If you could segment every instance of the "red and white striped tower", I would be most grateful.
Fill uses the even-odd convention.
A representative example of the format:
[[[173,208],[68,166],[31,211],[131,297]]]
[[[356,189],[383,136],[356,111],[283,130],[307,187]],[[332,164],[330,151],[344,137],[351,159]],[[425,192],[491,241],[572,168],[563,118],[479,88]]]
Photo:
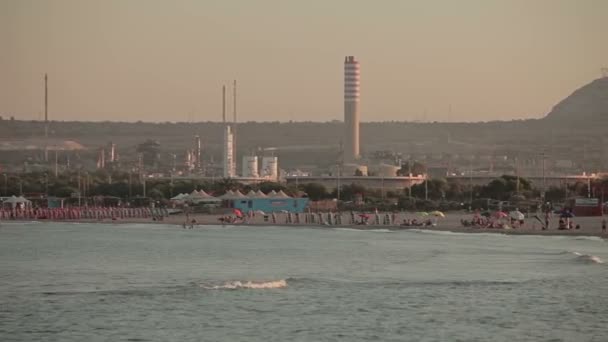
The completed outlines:
[[[360,158],[359,147],[359,119],[360,115],[359,108],[360,86],[360,67],[359,63],[354,56],[346,56],[344,64],[344,117],[345,129],[344,160],[347,162],[352,162]]]

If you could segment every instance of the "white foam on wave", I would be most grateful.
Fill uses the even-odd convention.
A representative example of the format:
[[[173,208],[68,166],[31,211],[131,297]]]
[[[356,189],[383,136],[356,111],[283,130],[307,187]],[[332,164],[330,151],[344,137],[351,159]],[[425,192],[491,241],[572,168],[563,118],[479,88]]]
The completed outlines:
[[[468,236],[466,237],[477,236],[489,236],[494,237],[498,236],[503,237],[509,237],[511,236],[503,233],[477,232],[478,231],[465,232],[456,232],[445,230],[420,229],[419,229],[407,229],[406,231],[417,233],[421,233],[441,235]]]
[[[588,254],[584,254],[579,252],[573,251],[569,251],[567,252],[576,256],[576,260],[587,263],[601,264],[605,263],[604,262],[600,257]]]
[[[241,289],[272,289],[283,288],[287,287],[287,282],[284,278],[280,280],[277,280],[264,282],[260,282],[244,281],[246,282],[238,281],[233,281],[227,282],[222,285],[211,286],[203,285],[199,285],[206,289],[228,289],[232,290]]]
[[[577,240],[581,240],[596,241],[602,242],[606,241],[601,237],[595,236],[578,236],[573,239]]]
[[[365,228],[361,229],[351,228],[341,227],[337,227],[335,228],[331,228],[334,230],[344,231],[359,232],[367,232],[386,233],[392,233],[394,232],[388,229],[369,229]]]

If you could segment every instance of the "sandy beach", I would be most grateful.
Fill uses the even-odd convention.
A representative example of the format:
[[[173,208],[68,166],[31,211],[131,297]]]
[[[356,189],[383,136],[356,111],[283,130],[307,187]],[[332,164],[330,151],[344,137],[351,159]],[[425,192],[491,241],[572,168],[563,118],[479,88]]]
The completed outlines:
[[[300,223],[293,222],[295,218],[292,213],[292,223],[288,222],[288,213],[276,213],[274,222],[271,215],[267,215],[267,220],[263,215],[247,218],[243,221],[221,223],[222,215],[198,214],[181,214],[171,215],[160,220],[150,218],[88,219],[70,220],[65,222],[102,223],[127,224],[132,223],[161,224],[174,225],[179,228],[198,229],[211,225],[240,226],[270,226],[293,227],[305,226],[309,227],[330,228],[341,227],[364,230],[377,229],[402,230],[411,230],[446,231],[462,233],[489,233],[523,235],[552,235],[575,236],[593,236],[608,238],[608,234],[603,234],[601,228],[602,217],[577,217],[573,219],[574,225],[580,225],[580,229],[566,230],[557,230],[557,224],[560,217],[556,216],[551,218],[549,230],[543,230],[540,222],[533,218],[527,218],[523,227],[507,229],[463,227],[459,220],[464,219],[470,220],[472,215],[459,212],[447,212],[445,218],[437,219],[437,226],[402,226],[403,219],[409,219],[418,218],[415,213],[396,213],[394,223],[388,224],[382,224],[383,214],[379,214],[380,218],[380,224],[376,224],[371,218],[369,225],[351,224],[351,213],[342,213],[342,224],[319,223],[317,214],[314,224],[305,222],[305,214],[300,214]],[[322,214],[326,222],[327,213]]]

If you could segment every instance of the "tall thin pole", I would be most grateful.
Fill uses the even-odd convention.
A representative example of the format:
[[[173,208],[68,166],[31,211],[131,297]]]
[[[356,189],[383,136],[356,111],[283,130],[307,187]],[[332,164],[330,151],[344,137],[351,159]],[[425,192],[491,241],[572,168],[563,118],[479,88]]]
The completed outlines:
[[[233,136],[233,145],[232,143],[233,150],[233,160],[235,165],[235,167],[238,161],[237,154],[237,83],[235,79],[233,82],[233,126],[232,130]]]
[[[409,198],[411,201],[412,195],[412,185],[413,187],[412,178],[412,162],[411,157],[408,162],[408,171],[409,183],[408,192]]]
[[[48,77],[46,73],[45,72],[44,81],[45,85],[44,94],[45,100],[44,98],[45,104],[44,102],[45,110],[45,162],[48,162]]]
[[[78,169],[78,207],[82,206],[81,205],[81,190],[82,192],[81,185],[81,176],[80,169]]]
[[[543,203],[542,204],[544,205],[546,193],[546,182],[545,171],[546,167],[545,162],[545,152],[542,152],[541,157],[542,155],[542,189],[541,198]]]
[[[428,174],[425,174],[425,200],[428,200]]]
[[[470,189],[469,196],[469,211],[473,210],[472,209],[473,191],[473,178],[472,167],[473,155],[471,155],[470,163],[469,168],[469,185]]]
[[[55,151],[55,156],[54,171],[54,175],[56,179],[58,176],[58,152],[56,148]]]
[[[225,126],[226,123],[226,88],[225,86],[226,85],[222,86],[222,121]]]

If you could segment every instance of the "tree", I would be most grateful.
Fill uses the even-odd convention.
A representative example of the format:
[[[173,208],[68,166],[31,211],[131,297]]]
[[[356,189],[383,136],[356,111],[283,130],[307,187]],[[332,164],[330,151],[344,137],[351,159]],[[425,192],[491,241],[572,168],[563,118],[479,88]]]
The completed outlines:
[[[329,193],[328,193],[326,188],[324,185],[317,183],[308,183],[300,186],[301,189],[307,194],[310,199],[310,200],[317,201],[323,199],[325,199],[329,197]]]
[[[354,184],[346,185],[342,185],[340,189],[340,199],[346,201],[352,201],[355,199],[355,195],[357,194],[361,194],[365,197],[367,197],[366,195],[367,191],[365,187],[352,183]],[[332,191],[332,196],[337,197],[337,190]]]

